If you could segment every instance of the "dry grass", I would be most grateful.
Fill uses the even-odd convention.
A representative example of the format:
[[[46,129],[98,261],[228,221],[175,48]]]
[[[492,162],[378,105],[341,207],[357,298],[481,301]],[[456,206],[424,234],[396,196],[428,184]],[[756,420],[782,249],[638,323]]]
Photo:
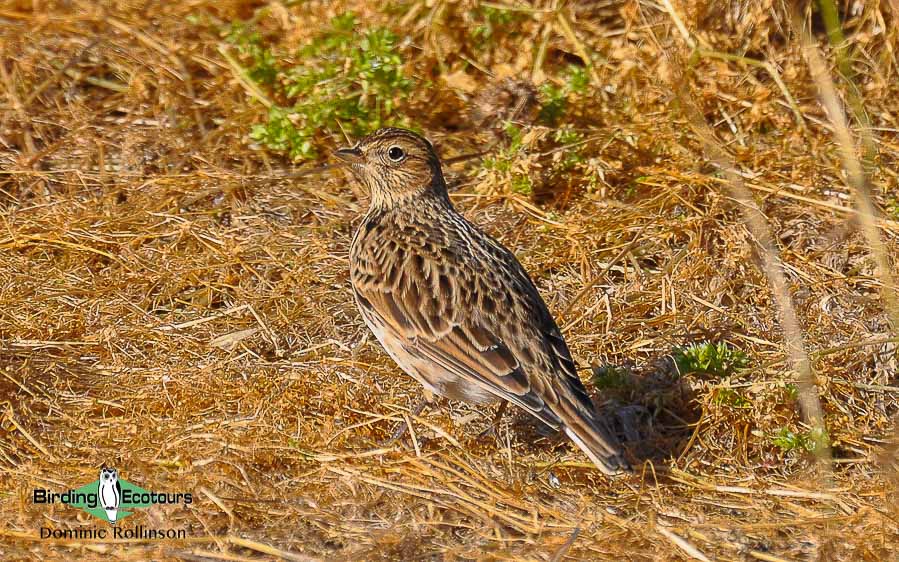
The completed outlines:
[[[456,203],[517,253],[550,303],[580,364],[627,366],[626,384],[602,393],[598,402],[625,430],[639,474],[608,481],[563,439],[543,436],[521,416],[507,420],[495,436],[480,436],[494,413],[448,402],[423,414],[404,443],[381,445],[419,393],[366,333],[348,290],[346,257],[352,230],[367,201],[338,171],[292,177],[290,162],[250,146],[246,130],[263,115],[260,96],[223,56],[222,38],[211,26],[190,24],[185,17],[200,14],[225,22],[249,18],[262,2],[191,0],[173,2],[12,0],[0,3],[0,538],[2,559],[98,558],[220,560],[299,559],[585,559],[886,560],[899,549],[899,381],[896,332],[881,295],[898,254],[899,5],[866,2],[859,13],[843,14],[844,47],[871,129],[860,135],[878,151],[875,160],[849,174],[859,119],[841,127],[832,107],[851,85],[834,70],[835,55],[809,4],[795,24],[780,2],[539,2],[516,5],[515,35],[499,33],[481,49],[465,43],[466,16],[479,2],[394,2],[389,15],[356,2],[272,3],[258,23],[283,44],[300,44],[335,14],[354,7],[363,25],[389,25],[408,39],[409,72],[432,83],[415,91],[406,110],[449,158],[503,146],[465,117],[478,92],[511,75],[553,81],[568,62],[584,64],[591,87],[569,117],[583,133],[585,162],[564,178],[546,172],[556,154],[541,153],[554,131],[534,124],[513,167],[541,179],[532,198],[513,192],[475,157],[450,165]],[[142,509],[129,523],[189,529],[187,541],[37,541],[38,527],[83,528],[97,524],[75,508],[32,505],[31,488],[62,490],[93,480],[104,462],[147,489],[193,491],[195,504]],[[784,305],[793,308],[802,344],[811,362],[804,399],[817,399],[831,445],[831,463],[774,446],[773,435],[805,427],[792,386],[802,379],[780,328]],[[725,340],[750,355],[752,368],[727,377],[677,376],[668,357],[675,346],[703,340]],[[809,71],[797,25],[809,26],[837,87],[821,105],[821,68]],[[743,223],[744,197],[730,190],[737,181],[753,194],[761,223]],[[782,264],[783,290],[771,291],[762,264]],[[873,196],[852,207],[859,173]],[[343,142],[338,134],[321,133],[324,152]]]

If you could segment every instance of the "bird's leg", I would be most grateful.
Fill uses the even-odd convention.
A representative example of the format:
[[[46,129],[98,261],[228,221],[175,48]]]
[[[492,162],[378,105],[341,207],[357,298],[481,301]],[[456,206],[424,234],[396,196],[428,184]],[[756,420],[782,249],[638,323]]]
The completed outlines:
[[[426,406],[432,402],[434,398],[432,393],[425,391],[422,398],[410,413],[410,423],[412,418],[419,416]],[[389,439],[384,442],[382,446],[390,446],[402,437],[408,429],[408,422],[402,421]]]
[[[504,400],[502,402],[494,416],[493,420],[490,426],[481,433],[479,437],[491,435],[497,436],[499,432],[499,425],[508,406],[509,402]]]

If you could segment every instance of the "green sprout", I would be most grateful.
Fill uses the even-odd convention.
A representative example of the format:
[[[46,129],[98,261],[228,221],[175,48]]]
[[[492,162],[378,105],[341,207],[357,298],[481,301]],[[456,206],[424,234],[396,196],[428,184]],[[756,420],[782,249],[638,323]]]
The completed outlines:
[[[584,162],[585,159],[580,150],[581,146],[571,146],[583,140],[583,135],[570,126],[563,126],[555,131],[554,135],[554,139],[560,146],[564,147],[569,146],[569,148],[565,148],[561,160],[556,167],[560,171],[567,171]]]
[[[503,128],[509,140],[509,146],[499,151],[496,157],[488,157],[483,160],[482,165],[485,169],[492,170],[504,174],[511,174],[508,179],[511,190],[515,193],[528,196],[533,194],[533,182],[528,175],[512,171],[514,161],[520,156],[524,149],[523,140],[523,134],[521,128],[508,121]]]
[[[593,383],[597,388],[607,390],[624,388],[628,386],[630,379],[629,371],[625,368],[614,365],[605,365],[593,368]]]
[[[246,74],[254,81],[262,85],[270,86],[274,84],[278,73],[277,62],[270,49],[264,47],[262,36],[257,32],[251,29],[243,22],[232,22],[225,37],[226,41],[237,47],[238,52],[242,58],[249,61],[249,66]]]
[[[746,409],[751,408],[751,402],[742,393],[730,388],[722,388],[717,390],[713,400],[715,404],[727,406],[737,409]]]
[[[475,45],[487,45],[489,40],[502,29],[517,21],[524,19],[524,16],[518,12],[506,9],[500,9],[488,6],[481,6],[471,12],[473,18],[477,23],[472,29],[470,33]]]
[[[563,78],[562,84],[558,85],[548,81],[541,86],[541,107],[539,115],[540,120],[550,126],[555,125],[566,113],[570,96],[586,94],[589,86],[589,77],[585,68],[574,65],[569,65]]]
[[[828,448],[831,440],[825,430],[817,429],[813,429],[809,431],[794,431],[784,426],[776,433],[771,438],[772,443],[784,452],[801,451],[814,452]]]
[[[722,376],[727,376],[749,365],[749,357],[740,350],[729,346],[723,342],[714,343],[710,342],[702,342],[675,349],[673,356],[674,362],[679,374],[684,375],[692,373],[701,373]]]
[[[886,210],[890,217],[894,220],[899,220],[899,198],[894,197],[890,197],[886,203]]]
[[[797,402],[799,397],[799,392],[798,388],[795,384],[791,383],[787,383],[784,388],[785,396],[788,401]]]
[[[533,192],[533,185],[531,180],[527,175],[517,174],[513,176],[511,183],[511,188],[513,192],[523,195],[530,196]]]

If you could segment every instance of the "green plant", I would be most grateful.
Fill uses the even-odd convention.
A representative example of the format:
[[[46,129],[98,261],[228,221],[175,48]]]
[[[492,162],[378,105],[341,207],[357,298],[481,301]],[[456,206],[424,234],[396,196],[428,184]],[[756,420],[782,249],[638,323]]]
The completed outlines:
[[[470,33],[474,45],[485,45],[487,40],[492,38],[499,31],[505,28],[511,24],[524,19],[524,17],[520,12],[504,9],[500,9],[488,6],[480,6],[471,12],[472,17],[476,23]]]
[[[512,154],[518,152],[523,146],[523,134],[520,127],[511,122],[506,122],[504,125],[504,130],[509,139],[509,145],[505,152]]]
[[[728,406],[733,408],[742,409],[751,408],[751,403],[742,393],[730,388],[722,388],[717,390],[713,399],[715,404]]]
[[[798,401],[799,395],[798,387],[792,383],[787,383],[784,388],[785,398],[790,401],[794,402]]]
[[[628,386],[630,379],[629,371],[625,368],[614,365],[604,365],[599,367],[594,367],[592,380],[595,386],[600,389],[619,389]]]
[[[541,106],[539,114],[540,120],[549,125],[554,125],[561,117],[565,113],[567,98],[567,94],[563,88],[550,82],[546,82],[540,87],[541,99]]]
[[[585,68],[570,64],[562,78],[561,86],[549,81],[541,86],[541,107],[539,115],[540,120],[546,124],[551,126],[556,124],[566,112],[571,95],[586,93],[589,85],[589,78]]]
[[[572,127],[568,126],[563,126],[556,130],[553,136],[555,141],[563,148],[561,159],[556,166],[558,171],[568,171],[586,160],[580,150],[581,146],[572,146],[583,140],[583,135]]]
[[[887,199],[886,206],[886,210],[890,217],[894,220],[899,220],[899,198],[895,197],[891,197]]]
[[[499,172],[508,172],[511,168],[511,161],[502,155],[498,157],[485,157],[483,160],[482,165],[485,169],[498,171]]]
[[[813,453],[829,446],[829,437],[826,431],[820,430],[813,430],[805,432],[795,432],[784,426],[770,438],[773,444],[785,452],[790,452],[796,450],[807,451]]]
[[[674,362],[679,374],[684,375],[691,373],[703,373],[721,376],[729,375],[748,366],[749,358],[745,353],[738,349],[729,346],[723,342],[714,343],[710,342],[702,342],[675,349],[673,353]]]
[[[233,24],[225,39],[236,46],[249,78],[266,90],[277,103],[269,108],[265,121],[254,126],[249,134],[252,139],[272,150],[287,153],[294,161],[316,157],[314,137],[321,131],[347,131],[358,136],[384,125],[389,120],[407,124],[397,111],[398,104],[407,98],[413,86],[412,80],[405,76],[396,37],[387,29],[376,28],[364,33],[357,33],[355,15],[349,13],[333,18],[329,27],[297,52],[296,63],[288,63],[276,57],[260,35],[242,23]]]
[[[225,36],[225,40],[235,46],[240,56],[245,60],[249,60],[250,64],[247,69],[247,74],[250,79],[262,85],[270,86],[275,83],[278,72],[277,62],[270,49],[264,46],[264,42],[262,36],[245,22],[232,22]]]
[[[528,196],[533,193],[533,184],[531,178],[525,173],[520,173],[513,171],[513,164],[523,153],[523,134],[520,128],[511,122],[506,122],[504,129],[509,141],[509,145],[498,152],[495,157],[488,157],[484,159],[482,165],[485,169],[494,171],[507,176],[507,180],[513,192]]]
[[[555,131],[553,136],[556,142],[562,145],[573,144],[583,139],[583,135],[571,127],[569,126],[563,126]]]
[[[513,192],[523,195],[530,196],[533,192],[533,184],[531,180],[527,175],[521,174],[517,174],[513,176],[510,186]]]
[[[771,437],[772,443],[783,451],[788,452],[795,450],[809,451],[811,446],[811,442],[806,434],[801,432],[797,433],[788,428],[784,427]]]

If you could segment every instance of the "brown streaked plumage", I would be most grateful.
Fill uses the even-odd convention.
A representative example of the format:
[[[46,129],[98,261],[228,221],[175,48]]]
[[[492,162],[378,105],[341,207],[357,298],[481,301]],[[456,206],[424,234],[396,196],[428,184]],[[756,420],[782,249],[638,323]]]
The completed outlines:
[[[355,147],[338,150],[336,155],[348,163],[354,176],[371,191],[371,206],[353,238],[350,254],[351,281],[357,304],[367,325],[397,364],[429,390],[445,397],[479,403],[507,400],[524,409],[549,426],[563,429],[603,472],[610,474],[629,469],[617,441],[597,414],[581,382],[564,339],[535,286],[513,254],[458,213],[449,200],[438,157],[429,141],[404,129],[385,128],[365,137]]]

